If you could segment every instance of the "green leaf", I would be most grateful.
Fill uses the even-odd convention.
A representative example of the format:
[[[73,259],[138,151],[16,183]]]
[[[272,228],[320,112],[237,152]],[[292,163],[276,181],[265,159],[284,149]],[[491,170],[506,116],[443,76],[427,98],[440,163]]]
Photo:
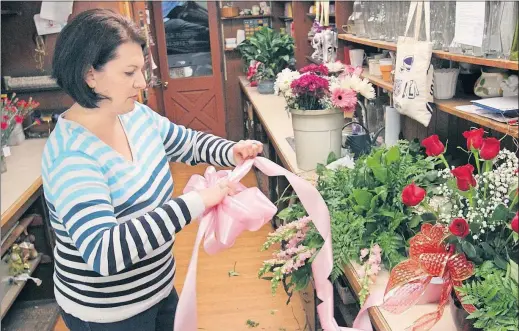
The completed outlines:
[[[512,260],[509,261],[510,265],[510,277],[516,284],[519,283],[519,279],[518,281],[519,275],[519,268],[517,263],[516,263]]]
[[[277,214],[277,218],[279,218],[281,220],[285,221],[289,218],[290,214],[292,211],[293,210],[292,207],[288,207],[282,210]]]
[[[424,222],[429,222],[438,220],[437,219],[437,217],[432,213],[426,212],[421,215],[421,217]]]
[[[507,263],[501,256],[497,255],[494,258],[494,262],[496,266],[503,270],[506,270],[507,268]]]
[[[373,196],[371,193],[365,190],[359,189],[355,189],[354,191],[353,189],[353,194],[354,198],[358,205],[359,205],[365,208],[366,210],[370,208],[370,203]]]
[[[484,86],[484,85],[486,81],[486,79],[484,78],[480,80],[480,86]]]
[[[386,184],[387,180],[387,169],[382,167],[383,166],[373,166],[371,168],[376,179],[382,183],[382,184]]]
[[[438,171],[434,170],[431,170],[425,174],[425,178],[430,182],[434,182],[438,177]]]
[[[486,242],[482,242],[481,245],[484,251],[487,255],[491,257],[496,255],[496,254],[493,248]]]
[[[389,165],[400,160],[400,151],[398,146],[396,145],[392,147],[391,147],[388,152],[387,152],[385,157],[386,159],[386,163]]]
[[[337,160],[337,157],[334,152],[330,152],[327,158],[326,164],[329,164]]]
[[[381,213],[380,214],[384,216],[391,217],[389,218],[394,218],[395,216],[395,212],[387,211],[388,210],[383,210],[379,212]]]
[[[477,257],[477,255],[476,251],[474,247],[471,243],[467,241],[463,241],[462,244],[462,249],[469,259],[473,259]]]
[[[494,211],[491,218],[492,221],[507,221],[508,219],[507,215],[508,216],[510,212],[508,208],[505,205],[501,204],[497,206]]]
[[[421,222],[422,221],[422,217],[419,215],[414,215],[408,223],[409,228],[413,229],[417,227]]]
[[[269,281],[270,281],[274,278],[271,276],[267,276],[269,277],[261,277],[261,279]]]
[[[229,270],[231,271],[228,271],[229,278],[230,277],[235,276],[239,276],[239,273],[235,271]]]

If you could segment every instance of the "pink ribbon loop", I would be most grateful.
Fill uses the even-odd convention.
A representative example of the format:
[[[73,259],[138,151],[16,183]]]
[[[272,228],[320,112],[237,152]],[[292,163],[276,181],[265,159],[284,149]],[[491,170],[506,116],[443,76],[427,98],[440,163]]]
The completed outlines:
[[[175,316],[174,331],[197,331],[196,283],[197,263],[200,244],[204,238],[204,249],[209,254],[215,254],[233,245],[237,237],[245,230],[256,231],[272,219],[277,209],[257,187],[248,188],[238,183],[254,166],[268,176],[285,176],[293,188],[314,224],[324,240],[323,246],[318,253],[312,264],[312,270],[317,296],[322,301],[317,308],[322,328],[326,331],[341,330],[361,330],[348,328],[340,328],[334,318],[333,289],[332,285],[328,278],[332,270],[333,264],[329,211],[323,199],[315,187],[305,180],[290,172],[271,161],[262,157],[258,157],[253,160],[248,160],[231,171],[216,171],[213,167],[209,167],[203,176],[193,175],[184,189],[184,193],[209,187],[213,185],[219,180],[226,177],[238,186],[236,195],[226,197],[220,204],[207,210],[201,218],[193,252]],[[365,324],[365,319],[356,323]]]

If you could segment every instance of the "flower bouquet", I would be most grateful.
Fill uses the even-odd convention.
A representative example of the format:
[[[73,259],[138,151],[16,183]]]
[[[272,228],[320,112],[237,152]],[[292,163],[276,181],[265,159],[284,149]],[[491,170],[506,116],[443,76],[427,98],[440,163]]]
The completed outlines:
[[[10,99],[5,94],[1,96],[1,143],[2,147],[6,146],[13,131],[17,126],[21,129],[23,135],[23,129],[20,127],[24,120],[35,108],[39,106],[39,103],[32,100],[32,96],[28,101],[16,99],[16,93],[13,93]]]
[[[291,113],[296,149],[296,156],[298,167],[303,170],[313,170],[319,163],[324,164],[332,152],[337,157],[341,156],[342,131],[344,124],[344,113],[352,114],[356,107],[359,94],[369,99],[376,97],[373,87],[369,81],[361,79],[353,74],[344,74],[337,77],[330,77],[328,68],[324,65],[317,65],[313,64],[296,71],[285,69],[278,74],[274,87],[275,94],[282,95],[286,102],[286,109]]]
[[[462,133],[467,141],[467,153],[473,162],[457,167],[450,167],[443,155],[445,147],[436,134],[423,140],[422,144],[426,149],[426,154],[444,164],[446,168],[438,172],[442,183],[430,192],[432,196],[425,199],[425,190],[418,187],[413,188],[414,205],[419,206],[422,214],[448,227],[450,233],[446,240],[457,253],[464,253],[476,267],[475,274],[458,289],[463,295],[461,303],[475,306],[475,311],[470,312],[469,319],[475,320],[474,327],[490,330],[517,330],[518,303],[517,278],[517,262],[519,258],[518,231],[518,158],[514,153],[500,147],[500,141],[492,137],[484,137],[483,128]]]

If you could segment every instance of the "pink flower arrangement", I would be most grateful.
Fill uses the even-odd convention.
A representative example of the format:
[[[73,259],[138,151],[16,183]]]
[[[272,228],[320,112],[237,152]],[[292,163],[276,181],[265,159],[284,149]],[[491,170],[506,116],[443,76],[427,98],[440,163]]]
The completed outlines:
[[[346,112],[350,112],[354,111],[357,104],[358,94],[370,99],[375,98],[373,86],[366,80],[360,78],[355,74],[360,72],[362,68],[356,69],[346,65],[346,71],[338,77],[332,76],[328,76],[329,70],[325,65],[318,65],[312,64],[303,68],[296,72],[286,69],[282,72],[278,74],[275,85],[279,94],[283,95],[287,103],[287,109],[304,110],[322,110],[337,109]]]

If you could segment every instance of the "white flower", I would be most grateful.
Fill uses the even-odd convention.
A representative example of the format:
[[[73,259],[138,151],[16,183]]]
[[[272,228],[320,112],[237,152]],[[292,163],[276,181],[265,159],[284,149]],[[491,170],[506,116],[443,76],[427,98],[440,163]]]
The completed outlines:
[[[301,76],[299,72],[297,71],[293,71],[288,68],[287,68],[278,73],[274,86],[275,92],[277,96],[281,93],[285,95],[287,97],[286,92],[290,90],[290,86],[293,80],[297,79]],[[290,96],[288,97],[292,96],[291,90],[290,92]]]
[[[330,73],[335,73],[343,71],[345,67],[344,64],[339,61],[335,61],[337,62],[325,63],[325,65]]]

